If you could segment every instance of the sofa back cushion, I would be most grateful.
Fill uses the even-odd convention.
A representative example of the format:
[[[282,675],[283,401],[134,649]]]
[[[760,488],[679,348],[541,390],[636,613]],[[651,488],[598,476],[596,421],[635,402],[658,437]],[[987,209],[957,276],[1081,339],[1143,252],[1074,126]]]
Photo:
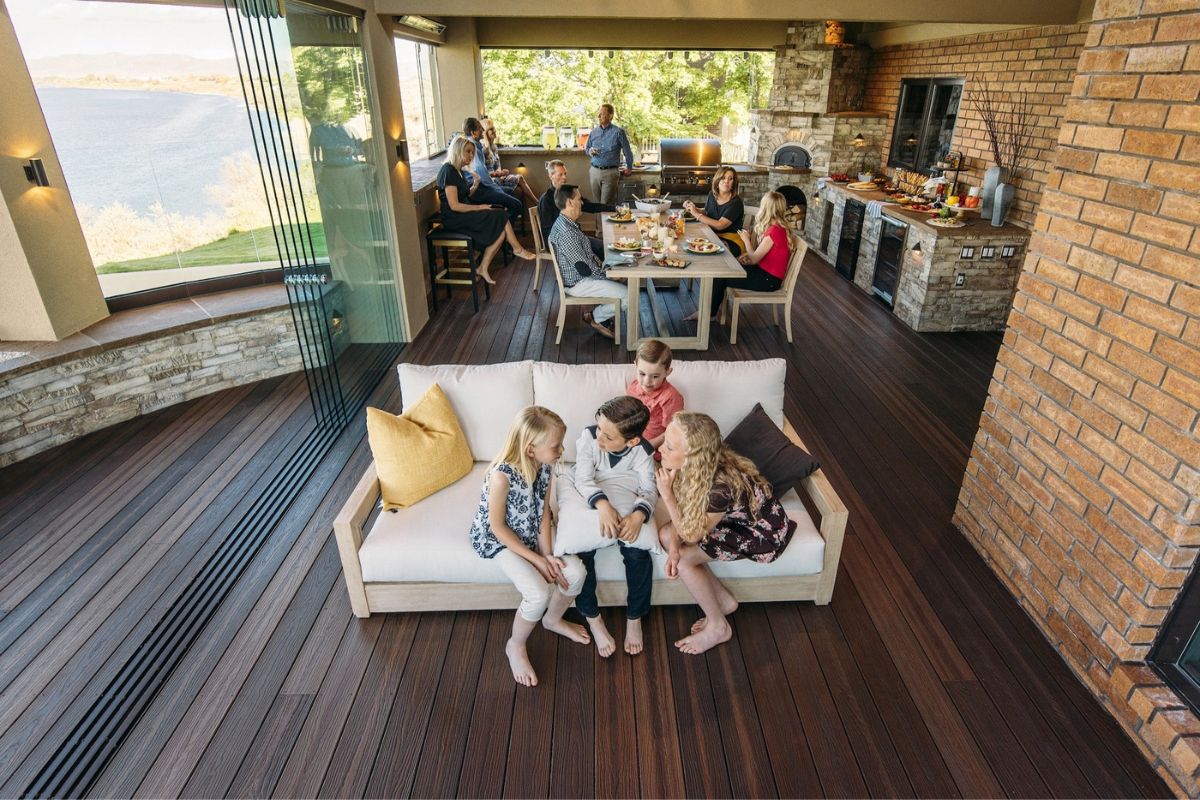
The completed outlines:
[[[759,403],[773,423],[782,428],[784,418],[783,409],[786,363],[783,359],[774,358],[751,361],[675,361],[669,380],[683,396],[686,410],[706,413],[717,422],[723,435],[728,435]]]
[[[607,400],[623,394],[634,373],[632,365],[572,365],[534,361],[532,370],[534,402],[556,412],[567,426],[562,459],[570,464],[576,461],[576,441],[585,427],[595,424],[595,414],[598,407]]]
[[[488,365],[445,365],[425,366],[403,363],[398,365],[401,396],[405,413],[417,402],[434,383],[439,385],[453,409],[467,441],[473,460],[490,462],[503,448],[509,427],[521,409],[534,403],[532,360]]]

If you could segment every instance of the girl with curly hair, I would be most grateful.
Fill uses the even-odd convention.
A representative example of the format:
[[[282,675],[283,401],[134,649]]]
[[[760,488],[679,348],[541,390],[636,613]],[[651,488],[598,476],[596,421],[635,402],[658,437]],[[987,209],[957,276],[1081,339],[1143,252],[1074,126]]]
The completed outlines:
[[[713,560],[729,561],[749,558],[763,564],[773,561],[787,546],[797,526],[773,495],[771,487],[752,462],[726,447],[714,419],[698,412],[678,412],[667,429],[662,449],[662,464],[657,473],[658,490],[672,521],[660,527],[660,540],[669,553],[664,571],[668,579],[681,578],[705,615],[692,626],[691,635],[674,643],[684,653],[698,654],[724,642],[733,636],[727,617],[737,609],[738,602],[706,567]]]

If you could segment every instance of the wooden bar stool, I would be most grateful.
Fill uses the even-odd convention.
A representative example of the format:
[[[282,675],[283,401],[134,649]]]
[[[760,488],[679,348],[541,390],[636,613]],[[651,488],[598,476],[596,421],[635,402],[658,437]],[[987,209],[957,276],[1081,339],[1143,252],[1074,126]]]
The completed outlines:
[[[446,285],[447,299],[451,298],[451,286],[462,285],[470,287],[474,312],[479,310],[478,285],[482,280],[478,274],[477,267],[476,248],[469,235],[457,232],[446,228],[439,222],[435,221],[426,235],[434,312],[438,311],[437,290],[439,285]],[[451,249],[466,250],[467,266],[455,266],[451,259]],[[483,281],[485,298],[490,300],[490,285]],[[437,254],[439,248],[443,256],[444,266],[439,266]]]

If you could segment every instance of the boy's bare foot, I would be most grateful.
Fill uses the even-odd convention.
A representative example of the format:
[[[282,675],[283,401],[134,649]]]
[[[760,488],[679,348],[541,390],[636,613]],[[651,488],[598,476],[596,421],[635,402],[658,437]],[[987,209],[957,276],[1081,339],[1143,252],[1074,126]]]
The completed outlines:
[[[719,623],[714,622],[710,624],[706,624],[700,632],[687,637],[676,642],[676,646],[681,652],[689,654],[700,654],[712,648],[729,640],[732,636],[732,627],[726,622]]]
[[[563,636],[573,641],[583,644],[590,644],[591,639],[584,627],[580,625],[568,622],[561,618],[553,621],[543,618],[542,624],[545,629]]]
[[[526,646],[522,644],[516,644],[511,639],[506,643],[505,651],[508,658],[514,679],[518,684],[529,687],[537,686],[537,677],[529,659]]]
[[[616,646],[614,639],[607,629],[602,617],[599,615],[593,618],[587,618],[588,625],[596,644],[599,655],[604,658],[607,658],[615,652]]]
[[[643,649],[643,635],[641,619],[627,619],[624,646],[624,651],[630,655],[637,655],[641,653]]]
[[[740,605],[728,590],[724,590],[723,595],[719,598],[722,613],[727,617],[735,612]],[[690,633],[696,634],[703,630],[707,622],[707,617],[701,617],[691,626]]]

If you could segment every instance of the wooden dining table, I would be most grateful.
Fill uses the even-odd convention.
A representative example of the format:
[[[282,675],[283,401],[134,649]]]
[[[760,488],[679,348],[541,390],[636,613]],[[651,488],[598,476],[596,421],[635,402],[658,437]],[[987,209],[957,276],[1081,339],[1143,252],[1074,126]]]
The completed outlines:
[[[691,262],[685,268],[657,266],[649,256],[641,256],[630,266],[610,266],[608,278],[628,280],[628,303],[626,345],[629,350],[636,350],[642,340],[640,333],[640,297],[642,281],[646,282],[647,290],[659,334],[667,330],[666,319],[658,307],[654,280],[672,280],[695,279],[699,281],[700,291],[695,336],[655,336],[673,349],[705,350],[709,347],[710,317],[708,312],[711,302],[714,278],[745,278],[745,270],[714,231],[702,222],[686,222],[684,238],[675,240],[677,251],[668,254]],[[623,237],[639,239],[636,219],[640,214],[635,213],[635,219],[630,222],[611,222],[606,214],[602,216],[603,241],[609,260],[619,254],[611,245]],[[705,255],[687,251],[687,239],[702,237],[722,248],[721,252]]]

